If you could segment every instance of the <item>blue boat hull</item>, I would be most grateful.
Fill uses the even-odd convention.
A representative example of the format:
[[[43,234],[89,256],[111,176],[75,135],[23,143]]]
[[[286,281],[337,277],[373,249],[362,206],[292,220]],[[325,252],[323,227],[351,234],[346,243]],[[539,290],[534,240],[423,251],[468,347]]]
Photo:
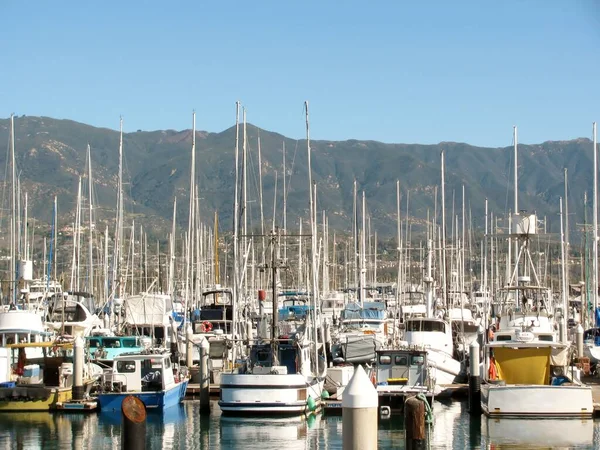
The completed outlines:
[[[148,410],[162,410],[178,404],[184,399],[189,379],[178,383],[166,391],[152,392],[139,392],[113,393],[104,393],[98,395],[98,404],[102,412],[121,412],[121,407],[123,399],[128,396],[132,395],[142,400]]]

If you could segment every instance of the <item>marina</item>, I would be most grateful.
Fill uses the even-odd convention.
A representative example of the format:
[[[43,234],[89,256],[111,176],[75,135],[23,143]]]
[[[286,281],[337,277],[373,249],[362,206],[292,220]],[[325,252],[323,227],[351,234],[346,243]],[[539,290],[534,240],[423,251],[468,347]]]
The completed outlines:
[[[487,450],[600,449],[600,214],[597,116],[600,99],[598,59],[600,8],[588,0],[559,5],[537,0],[479,5],[442,2],[312,2],[198,3],[184,0],[181,5],[121,2],[117,9],[101,4],[1,5],[4,71],[0,71],[0,164],[0,441],[0,449],[242,449],[279,450],[476,449]]]

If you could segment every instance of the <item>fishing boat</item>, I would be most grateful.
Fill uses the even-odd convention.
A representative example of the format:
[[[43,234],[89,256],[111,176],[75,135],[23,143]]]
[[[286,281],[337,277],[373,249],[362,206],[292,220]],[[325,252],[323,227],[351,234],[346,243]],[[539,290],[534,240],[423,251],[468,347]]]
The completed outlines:
[[[130,395],[138,397],[145,405],[147,409],[162,410],[178,404],[183,400],[189,380],[186,375],[180,373],[178,365],[171,362],[171,353],[164,349],[151,348],[143,351],[126,353],[114,357],[112,370],[104,372],[98,396],[100,411],[112,413],[121,411],[121,405],[124,398]]]
[[[73,382],[73,342],[55,342],[39,342],[11,344],[4,348],[0,348],[0,375],[6,382],[0,384],[0,412],[9,411],[47,411],[55,408],[58,403],[68,402],[72,398]],[[88,363],[83,366],[84,393],[89,394],[93,384],[101,374],[96,367]],[[28,357],[25,351],[33,348],[39,348],[43,352],[41,357]]]
[[[260,342],[251,346],[249,357],[237,373],[222,373],[221,378],[219,407],[224,414],[254,414],[299,415],[313,411],[319,406],[325,378],[313,375],[316,369],[309,336],[313,329],[309,326],[289,335],[277,335],[276,339],[269,342]]]
[[[379,398],[379,406],[388,406],[393,409],[402,409],[406,396],[423,395],[432,405],[434,394],[435,384],[433,379],[430,375],[431,371],[428,362],[426,350],[415,348],[405,348],[403,349],[386,349],[377,351],[377,357],[374,369],[374,380]]]
[[[496,331],[491,339],[484,347],[484,382],[481,387],[481,403],[483,412],[490,417],[581,418],[591,418],[593,414],[592,388],[581,383],[578,372],[571,364],[571,344],[567,341],[565,310],[567,292],[563,291],[563,306],[556,309],[551,290],[541,285],[529,251],[530,236],[535,235],[537,220],[535,215],[517,214],[512,217],[516,232],[510,236],[521,244],[512,276],[507,285],[497,297],[500,303],[491,305],[497,319]]]
[[[95,363],[103,367],[112,367],[114,358],[122,354],[140,351],[150,346],[149,338],[145,338],[137,336],[102,336],[94,335],[86,338],[88,344],[90,356]],[[149,341],[144,343],[144,338]]]
[[[48,327],[58,332],[63,335],[84,337],[88,336],[96,329],[102,328],[104,324],[101,319],[97,316],[94,302],[94,298],[91,293],[70,291],[66,293],[56,294],[50,298],[49,302],[48,315],[46,323]]]
[[[270,336],[259,336],[250,346],[249,355],[240,367],[229,373],[223,373],[221,377],[219,406],[223,414],[236,415],[302,415],[319,409],[323,390],[326,367],[326,354],[323,329],[318,320],[318,313],[312,305],[291,304],[278,311],[276,282],[272,284],[272,309],[277,312],[271,316]],[[277,264],[275,258],[277,252],[273,249],[271,262],[272,280],[277,280]],[[271,242],[274,247],[280,239],[274,232],[271,236]]]

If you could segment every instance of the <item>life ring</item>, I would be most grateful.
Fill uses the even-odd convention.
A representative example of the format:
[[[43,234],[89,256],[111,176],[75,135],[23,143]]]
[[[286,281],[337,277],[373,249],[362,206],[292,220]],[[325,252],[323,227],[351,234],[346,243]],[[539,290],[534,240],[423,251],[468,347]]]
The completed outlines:
[[[213,327],[212,323],[208,321],[204,321],[203,323],[202,321],[202,328],[204,332],[208,332],[212,331]]]

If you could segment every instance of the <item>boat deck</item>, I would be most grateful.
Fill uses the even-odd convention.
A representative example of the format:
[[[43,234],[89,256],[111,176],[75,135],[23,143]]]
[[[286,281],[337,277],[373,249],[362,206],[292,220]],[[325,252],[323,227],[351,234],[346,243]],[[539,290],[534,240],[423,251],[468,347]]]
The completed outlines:
[[[581,381],[592,388],[592,392],[594,411],[594,417],[600,417],[600,377],[592,375],[582,376]]]

